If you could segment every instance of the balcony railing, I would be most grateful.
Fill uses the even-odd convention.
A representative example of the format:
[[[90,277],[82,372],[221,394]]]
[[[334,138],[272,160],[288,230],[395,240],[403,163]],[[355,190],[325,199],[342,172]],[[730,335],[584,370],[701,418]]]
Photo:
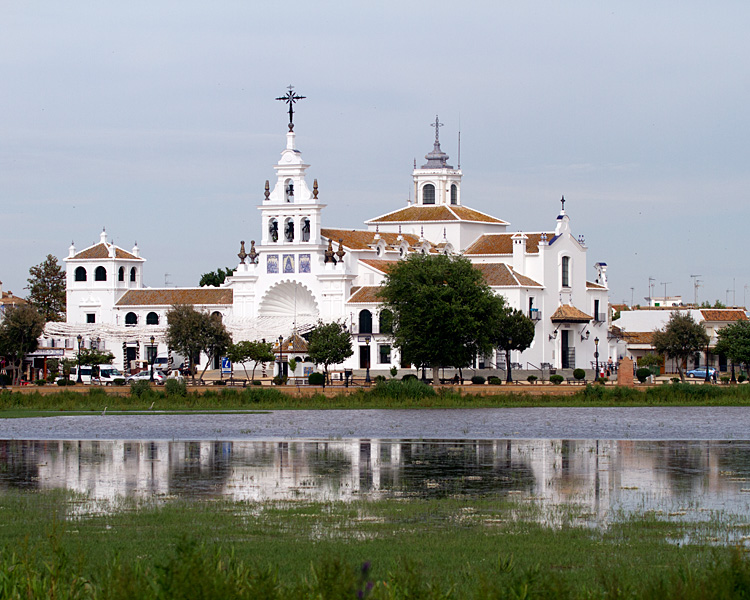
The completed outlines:
[[[607,321],[607,318],[606,313],[596,313],[594,316],[594,321],[602,323]]]

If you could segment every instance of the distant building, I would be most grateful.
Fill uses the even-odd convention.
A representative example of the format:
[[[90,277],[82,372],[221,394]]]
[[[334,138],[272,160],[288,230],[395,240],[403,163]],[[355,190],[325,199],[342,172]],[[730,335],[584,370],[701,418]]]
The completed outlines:
[[[9,307],[22,305],[27,303],[27,301],[14,295],[13,295],[11,291],[6,292],[2,290],[2,282],[0,282],[0,321],[4,316],[5,312]]]
[[[364,229],[335,228],[324,222],[324,205],[316,179],[310,187],[292,124],[277,165],[275,182],[266,181],[264,196],[258,208],[261,228],[261,240],[241,243],[237,268],[221,287],[152,289],[142,287],[144,262],[136,245],[130,252],[111,244],[103,231],[99,243],[79,251],[71,245],[67,259],[67,323],[47,325],[48,337],[66,337],[69,343],[80,334],[85,345],[97,344],[115,353],[115,364],[128,370],[133,361],[155,352],[165,355],[165,314],[173,304],[188,304],[220,315],[235,341],[246,339],[284,340],[283,357],[305,359],[288,342],[308,330],[319,320],[343,322],[353,335],[355,353],[344,366],[386,371],[393,366],[406,369],[392,345],[387,316],[375,293],[391,265],[413,253],[464,255],[481,271],[492,290],[529,316],[536,324],[536,337],[530,349],[512,356],[523,368],[591,368],[597,341],[601,360],[608,359],[608,288],[606,263],[596,262],[593,281],[587,280],[588,248],[582,236],[574,236],[564,200],[551,226],[530,232],[508,232],[508,222],[466,206],[461,188],[463,171],[448,164],[448,156],[441,150],[436,121],[435,140],[423,166],[412,169],[413,199],[404,207],[367,220]],[[504,368],[504,361],[495,354],[475,359],[476,368]]]

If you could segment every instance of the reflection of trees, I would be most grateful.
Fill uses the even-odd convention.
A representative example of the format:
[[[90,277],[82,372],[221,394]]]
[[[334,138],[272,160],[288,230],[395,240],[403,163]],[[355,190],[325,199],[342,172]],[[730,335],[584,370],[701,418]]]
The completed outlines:
[[[220,493],[232,471],[232,444],[227,442],[173,442],[170,446],[169,491],[184,496],[198,496]],[[179,454],[176,450],[181,446],[184,453],[180,459],[175,460]]]
[[[662,462],[661,468],[666,474],[671,491],[681,494],[691,491],[695,485],[700,483],[706,477],[706,447],[704,442],[696,441],[665,441],[656,443],[658,449],[657,460]]]
[[[426,496],[443,496],[456,494],[479,495],[511,491],[532,491],[536,482],[531,465],[526,461],[512,455],[512,440],[494,441],[466,441],[447,440],[426,442],[402,442],[400,485],[402,490]]]
[[[46,446],[45,442],[24,441],[16,440],[0,440],[0,484],[5,489],[17,488],[22,489],[34,489],[39,487],[38,451],[40,446]]]
[[[746,441],[728,441],[719,446],[715,444],[710,445],[710,451],[716,458],[721,471],[731,472],[733,477],[740,478],[746,478],[750,477],[750,444]]]

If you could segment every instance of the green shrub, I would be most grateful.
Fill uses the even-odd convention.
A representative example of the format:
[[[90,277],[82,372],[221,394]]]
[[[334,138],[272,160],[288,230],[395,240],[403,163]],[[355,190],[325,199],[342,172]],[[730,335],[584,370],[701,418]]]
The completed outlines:
[[[651,368],[645,367],[641,367],[636,370],[636,377],[640,383],[645,383],[649,376],[651,376],[652,372]]]
[[[262,382],[258,380],[253,380],[251,383],[251,385],[257,386],[261,386],[262,384]]]
[[[747,379],[746,375],[742,374],[741,374],[737,377],[737,381],[740,383],[742,383],[747,380]]]
[[[401,381],[416,380],[418,380],[418,377],[414,374],[409,373],[404,375],[403,374]]]
[[[397,367],[393,366],[392,366],[390,370],[391,377],[393,377],[395,378],[398,372],[398,371]]]
[[[75,385],[75,381],[67,379],[61,379],[57,381],[57,385],[62,387],[67,386],[71,386]]]
[[[585,379],[585,370],[580,368],[576,368],[573,372],[573,377],[577,380],[581,380]]]
[[[123,378],[117,378],[113,379],[113,385],[118,386],[124,386],[126,382],[127,381]]]
[[[285,385],[288,379],[286,376],[278,376],[278,375],[273,378],[272,383],[275,385]]]
[[[678,377],[673,377],[669,380],[674,384],[680,384],[681,382],[680,378]]]
[[[371,393],[378,397],[389,398],[395,400],[411,399],[436,396],[436,392],[432,387],[419,381],[413,374],[410,378],[405,376],[402,380],[393,379],[377,383]]]
[[[324,385],[325,379],[324,374],[316,371],[311,373],[308,377],[308,381],[309,385]]]
[[[187,387],[185,381],[180,381],[176,379],[168,379],[165,383],[165,391],[167,396],[176,397],[187,397]]]
[[[215,380],[213,383],[213,385],[218,386],[226,386],[226,381],[224,380]]]
[[[502,381],[499,377],[495,376],[490,376],[487,381],[489,385],[501,385]]]
[[[472,384],[478,385],[482,385],[485,384],[486,379],[482,376],[478,375],[474,375],[471,379]]]
[[[386,377],[382,375],[378,375],[374,378],[374,382],[376,383],[381,382],[386,380]]]
[[[34,384],[38,386],[43,386],[48,382],[44,379],[38,379],[34,381]]]
[[[527,377],[527,381],[530,383],[534,384],[537,381],[538,377],[534,375],[528,375]]]
[[[555,375],[550,375],[549,380],[552,384],[558,385],[562,383],[564,379],[562,375],[554,374]]]
[[[721,383],[725,385],[729,384],[731,377],[727,375],[724,375],[720,377],[720,379]]]
[[[150,394],[150,388],[149,381],[145,380],[140,380],[138,381],[132,381],[130,385],[130,391],[131,395],[139,398],[146,395]]]
[[[606,384],[609,380],[609,378],[605,376],[603,377],[599,377],[598,379],[598,383],[602,385]]]

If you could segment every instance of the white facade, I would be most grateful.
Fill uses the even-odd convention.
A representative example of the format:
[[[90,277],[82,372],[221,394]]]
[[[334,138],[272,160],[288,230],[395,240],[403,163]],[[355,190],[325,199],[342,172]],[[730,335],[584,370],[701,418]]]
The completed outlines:
[[[369,365],[374,372],[401,366],[388,334],[380,331],[380,306],[375,295],[390,261],[400,260],[413,252],[463,254],[481,270],[492,289],[536,321],[536,336],[531,348],[512,357],[522,368],[591,368],[598,337],[600,361],[607,359],[608,286],[605,263],[595,263],[596,280],[587,281],[587,247],[582,237],[574,237],[564,206],[548,227],[535,232],[508,232],[508,222],[465,206],[461,192],[462,171],[448,165],[436,134],[433,151],[426,155],[427,164],[413,170],[414,200],[405,207],[366,221],[364,230],[326,228],[316,179],[311,187],[307,180],[308,166],[296,146],[296,133],[289,131],[276,170],[276,181],[266,182],[264,199],[259,208],[262,236],[257,246],[253,240],[248,253],[242,241],[237,269],[221,288],[150,289],[142,286],[143,261],[136,246],[130,253],[109,243],[103,231],[100,243],[77,253],[72,245],[67,259],[68,305],[67,323],[48,325],[46,337],[67,339],[66,347],[73,348],[78,334],[115,353],[115,366],[126,367],[125,359],[144,358],[153,335],[160,355],[166,353],[164,315],[174,303],[185,303],[220,314],[234,339],[276,339],[309,329],[318,319],[344,322],[353,334],[355,352],[344,367],[358,369]],[[488,368],[504,367],[504,357],[489,356],[477,361]]]

